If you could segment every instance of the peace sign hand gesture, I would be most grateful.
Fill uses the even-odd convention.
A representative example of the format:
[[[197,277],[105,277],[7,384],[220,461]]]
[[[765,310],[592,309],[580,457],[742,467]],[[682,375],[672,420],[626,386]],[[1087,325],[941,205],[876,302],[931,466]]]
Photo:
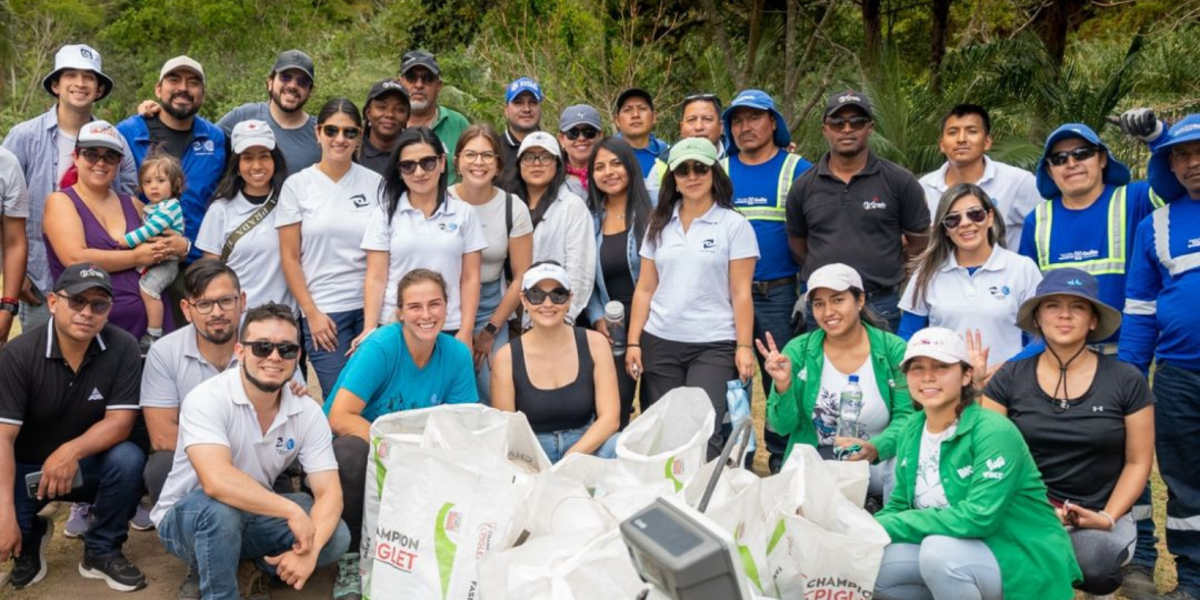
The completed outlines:
[[[767,344],[765,346],[761,340],[755,340],[756,347],[764,360],[763,367],[767,374],[773,379],[776,391],[780,393],[786,392],[790,387],[792,380],[792,364],[790,359],[779,351],[771,333],[767,331],[766,336]]]
[[[989,381],[991,377],[1000,367],[1002,363],[989,367],[988,363],[990,348],[983,345],[981,330],[973,330],[967,329],[965,339],[973,370],[973,380],[977,387],[981,388]]]

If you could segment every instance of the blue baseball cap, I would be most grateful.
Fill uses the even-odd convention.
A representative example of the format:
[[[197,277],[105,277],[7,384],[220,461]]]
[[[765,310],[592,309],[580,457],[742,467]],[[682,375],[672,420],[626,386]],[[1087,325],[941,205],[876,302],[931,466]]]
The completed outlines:
[[[1099,299],[1099,287],[1097,279],[1087,272],[1073,268],[1061,268],[1046,271],[1042,280],[1037,286],[1035,296],[1023,302],[1019,308],[1016,324],[1023,330],[1034,335],[1041,335],[1040,329],[1034,320],[1034,315],[1041,302],[1047,297],[1057,295],[1069,295],[1088,300],[1093,306],[1097,316],[1097,327],[1088,336],[1089,341],[1103,340],[1114,334],[1120,328],[1122,317],[1121,313]]]
[[[1174,146],[1187,143],[1200,141],[1200,114],[1191,114],[1171,127],[1150,158],[1148,169],[1148,180],[1155,193],[1167,202],[1189,194],[1188,191],[1180,184],[1177,177],[1170,167],[1170,154]]]
[[[732,138],[731,122],[733,113],[739,108],[751,108],[768,112],[773,116],[776,124],[773,141],[775,145],[781,148],[785,148],[791,144],[791,136],[783,116],[777,108],[771,96],[760,90],[749,89],[739,93],[722,115],[724,130]],[[736,140],[730,139],[728,153],[732,155],[740,152],[736,144]]]
[[[1047,158],[1055,144],[1063,140],[1074,138],[1079,138],[1104,149],[1107,155],[1107,164],[1102,175],[1104,184],[1118,186],[1127,184],[1131,179],[1130,171],[1127,166],[1117,160],[1110,150],[1101,142],[1099,136],[1089,126],[1079,123],[1067,123],[1058,128],[1047,138],[1042,156],[1037,167],[1036,178],[1037,188],[1042,197],[1048,199],[1060,196],[1061,192],[1049,173],[1049,165]]]
[[[511,82],[506,89],[506,104],[511,102],[520,94],[524,92],[530,92],[539,103],[543,100],[543,96],[541,88],[538,82],[528,77],[521,77]]]

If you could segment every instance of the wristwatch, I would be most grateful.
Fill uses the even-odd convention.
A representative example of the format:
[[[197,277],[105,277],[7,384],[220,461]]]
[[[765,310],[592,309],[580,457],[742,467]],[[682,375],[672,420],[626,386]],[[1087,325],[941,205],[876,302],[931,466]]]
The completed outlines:
[[[19,310],[19,302],[14,298],[0,298],[0,309],[9,312],[14,316],[18,314]]]
[[[485,324],[482,330],[494,336],[498,334],[500,330],[499,326],[496,325],[490,321]]]

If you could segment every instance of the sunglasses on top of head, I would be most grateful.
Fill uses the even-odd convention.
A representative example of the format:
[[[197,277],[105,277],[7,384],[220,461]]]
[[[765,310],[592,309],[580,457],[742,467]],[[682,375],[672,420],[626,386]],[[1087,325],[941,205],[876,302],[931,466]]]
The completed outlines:
[[[553,305],[562,305],[568,302],[570,295],[569,291],[563,288],[557,288],[547,291],[536,287],[525,290],[525,298],[533,305],[541,305],[548,296]]]
[[[1069,159],[1073,158],[1077,163],[1091,159],[1101,151],[1101,148],[1096,146],[1082,146],[1069,151],[1063,151],[1049,154],[1046,158],[1047,162],[1054,166],[1061,166],[1066,165]]]
[[[322,132],[326,137],[335,138],[341,133],[347,140],[353,140],[357,139],[361,132],[360,128],[352,126],[346,127],[339,127],[335,125],[324,125],[320,127]]]
[[[249,349],[254,356],[261,359],[268,358],[274,351],[278,350],[280,358],[287,360],[295,359],[300,354],[300,345],[293,342],[284,342],[255,341],[251,342],[243,342],[243,346]]]
[[[959,227],[964,221],[964,216],[971,222],[978,224],[984,222],[987,217],[988,211],[982,207],[977,206],[968,209],[963,213],[950,213],[943,219],[942,224],[946,229],[954,229]]]

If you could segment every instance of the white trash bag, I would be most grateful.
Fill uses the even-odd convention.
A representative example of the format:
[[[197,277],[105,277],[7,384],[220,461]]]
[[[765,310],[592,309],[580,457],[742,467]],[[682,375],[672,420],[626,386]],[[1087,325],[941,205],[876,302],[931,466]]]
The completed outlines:
[[[566,536],[544,537],[505,551],[490,553],[479,565],[481,600],[633,600],[646,588],[637,572],[619,531],[615,529],[604,534],[589,539],[583,536]]]
[[[647,483],[668,479],[678,492],[693,477],[707,461],[707,446],[714,429],[715,411],[707,394],[700,388],[677,388],[669,392],[631,423],[619,437],[616,452],[618,459],[626,463],[634,474]]]

